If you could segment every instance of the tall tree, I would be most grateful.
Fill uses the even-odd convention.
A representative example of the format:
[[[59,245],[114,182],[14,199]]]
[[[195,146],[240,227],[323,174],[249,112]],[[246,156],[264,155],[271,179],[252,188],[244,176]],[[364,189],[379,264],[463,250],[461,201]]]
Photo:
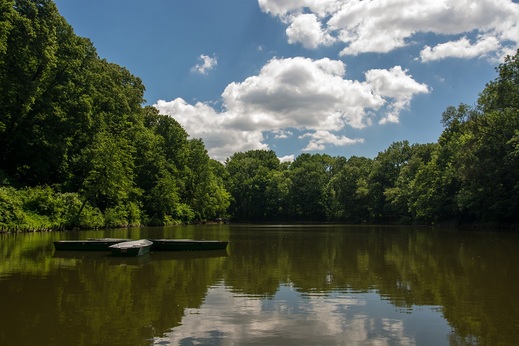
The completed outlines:
[[[389,209],[393,219],[400,223],[412,223],[415,219],[410,203],[413,191],[412,186],[418,172],[422,171],[431,160],[433,153],[436,149],[436,144],[413,144],[411,147],[411,155],[407,163],[401,167],[398,177],[395,182],[393,187],[385,188],[384,195],[388,204],[385,210]]]
[[[126,139],[120,137],[118,138],[105,133],[99,133],[96,137],[91,146],[85,148],[85,152],[84,156],[88,158],[88,163],[87,174],[80,192],[84,197],[83,207],[88,202],[98,207],[103,211],[110,207],[114,207],[126,201],[135,188],[133,176],[133,153],[134,149]]]
[[[230,213],[237,219],[253,221],[264,220],[268,214],[269,195],[268,197],[269,176],[271,172],[279,169],[280,165],[279,159],[273,151],[259,150],[252,150],[244,153],[240,152],[236,153],[226,160],[226,168],[229,173],[229,179],[226,183],[227,190],[230,192],[233,198],[230,205]]]
[[[354,223],[364,223],[370,221],[370,216],[368,206],[368,198],[367,181],[373,160],[368,158],[352,156],[346,162],[331,179],[329,186],[333,193],[333,209],[331,213],[332,220],[344,221]]]
[[[461,147],[458,158],[459,162],[459,173],[462,183],[458,196],[459,207],[471,213],[476,221],[504,221],[509,222],[519,220],[519,180],[516,175],[519,168],[517,157],[513,154],[515,150],[514,141],[519,130],[519,49],[516,55],[507,57],[504,62],[498,68],[498,77],[487,85],[479,97],[477,110],[471,113],[464,123],[464,132],[460,139]]]
[[[137,184],[142,190],[142,204],[147,218],[146,222],[150,224],[161,225],[173,223],[177,221],[187,222],[192,220],[194,216],[193,210],[181,199],[185,196],[185,181],[188,150],[187,134],[177,121],[168,116],[159,114],[157,109],[148,106],[143,108],[143,130],[137,133],[136,178]]]
[[[54,157],[48,154],[52,141],[48,136],[47,120],[55,120],[53,116],[40,111],[41,103],[49,102],[42,97],[52,87],[53,75],[58,63],[58,33],[65,24],[52,1],[17,0],[13,2],[2,3],[2,8],[9,7],[3,16],[2,27],[7,31],[2,31],[0,49],[0,145],[3,149],[0,161],[0,168],[19,179],[22,184],[30,183],[34,184],[39,183],[38,176],[48,170],[48,165],[52,164]]]
[[[272,170],[267,174],[267,182],[265,192],[265,215],[271,220],[286,220],[290,218],[289,212],[290,210],[290,200],[289,200],[292,183],[288,169],[288,165],[284,164],[281,164],[278,169]]]
[[[296,158],[289,168],[290,173],[289,176],[291,180],[290,201],[292,209],[291,212],[292,216],[299,220],[312,221],[323,221],[327,220],[330,209],[330,196],[327,187],[332,175],[332,170],[334,159],[326,154],[320,155],[302,154]]]
[[[389,189],[394,188],[397,179],[400,174],[400,170],[406,165],[411,156],[411,148],[408,141],[393,142],[388,149],[378,154],[373,163],[368,180],[370,210],[374,221],[379,222],[395,221],[398,217],[392,208],[390,202],[386,200],[387,194],[384,193]]]
[[[189,151],[187,159],[187,171],[184,195],[186,204],[193,210],[198,221],[214,219],[222,213],[221,205],[228,205],[228,195],[213,172],[214,165],[208,155],[203,142],[201,139],[191,139],[189,142]]]

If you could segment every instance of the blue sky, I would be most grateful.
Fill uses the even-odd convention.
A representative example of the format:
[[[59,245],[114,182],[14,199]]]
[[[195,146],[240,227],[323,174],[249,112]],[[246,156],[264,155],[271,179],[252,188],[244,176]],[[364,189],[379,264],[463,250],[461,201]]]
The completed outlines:
[[[91,39],[100,57],[124,67],[144,81],[146,103],[177,119],[192,138],[202,138],[211,157],[222,161],[236,152],[254,149],[273,149],[284,161],[306,152],[348,157],[355,155],[373,158],[395,141],[408,140],[412,143],[436,142],[442,131],[441,114],[448,106],[463,103],[474,105],[485,84],[496,77],[495,68],[506,54],[514,54],[519,46],[519,3],[511,0],[395,0],[391,1],[329,0],[121,0],[101,1],[56,0],[57,8],[78,35]]]

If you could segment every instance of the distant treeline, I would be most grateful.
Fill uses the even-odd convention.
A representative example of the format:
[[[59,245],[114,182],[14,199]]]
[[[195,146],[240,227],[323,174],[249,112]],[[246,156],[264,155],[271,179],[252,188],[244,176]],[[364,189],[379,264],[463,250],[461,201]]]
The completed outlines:
[[[291,163],[281,163],[273,151],[258,150],[234,154],[223,164],[210,158],[201,139],[191,139],[177,121],[144,104],[144,85],[126,69],[99,58],[90,40],[76,36],[51,0],[0,0],[0,231],[64,229],[140,225],[160,225],[228,219],[242,221],[284,221],[374,223],[436,223],[441,222],[482,223],[517,223],[519,218],[519,51],[499,66],[497,79],[489,83],[481,93],[476,106],[449,107],[443,114],[444,130],[437,143],[411,145],[406,141],[395,143],[373,158],[302,154]]]

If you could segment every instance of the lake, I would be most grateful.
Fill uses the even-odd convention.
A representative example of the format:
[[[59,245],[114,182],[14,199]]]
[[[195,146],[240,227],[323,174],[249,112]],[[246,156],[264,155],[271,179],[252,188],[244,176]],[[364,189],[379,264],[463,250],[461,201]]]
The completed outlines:
[[[0,345],[398,345],[513,345],[519,343],[519,235],[514,233],[441,230],[425,228],[328,225],[235,225],[231,224],[22,234],[0,234]],[[79,252],[55,251],[51,241],[66,239],[83,239],[91,237],[163,238],[185,238],[227,240],[229,245],[226,251],[190,252],[155,252],[136,258],[115,258],[104,252]]]

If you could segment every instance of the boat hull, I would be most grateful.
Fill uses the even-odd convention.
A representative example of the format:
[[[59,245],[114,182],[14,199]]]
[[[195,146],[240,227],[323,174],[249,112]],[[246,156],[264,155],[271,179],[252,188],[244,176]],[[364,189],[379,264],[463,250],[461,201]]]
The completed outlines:
[[[135,257],[144,255],[150,252],[150,249],[152,245],[151,241],[144,239],[140,239],[142,240],[131,241],[115,244],[109,247],[111,251],[113,256],[120,257]]]
[[[90,238],[92,239],[80,240],[66,240],[54,241],[53,243],[56,250],[75,251],[109,251],[111,246],[119,243],[128,241],[128,239],[108,238],[102,238],[96,239]]]
[[[204,240],[178,239],[150,239],[153,243],[151,250],[154,251],[194,251],[221,250],[225,250],[228,244],[228,241]]]

